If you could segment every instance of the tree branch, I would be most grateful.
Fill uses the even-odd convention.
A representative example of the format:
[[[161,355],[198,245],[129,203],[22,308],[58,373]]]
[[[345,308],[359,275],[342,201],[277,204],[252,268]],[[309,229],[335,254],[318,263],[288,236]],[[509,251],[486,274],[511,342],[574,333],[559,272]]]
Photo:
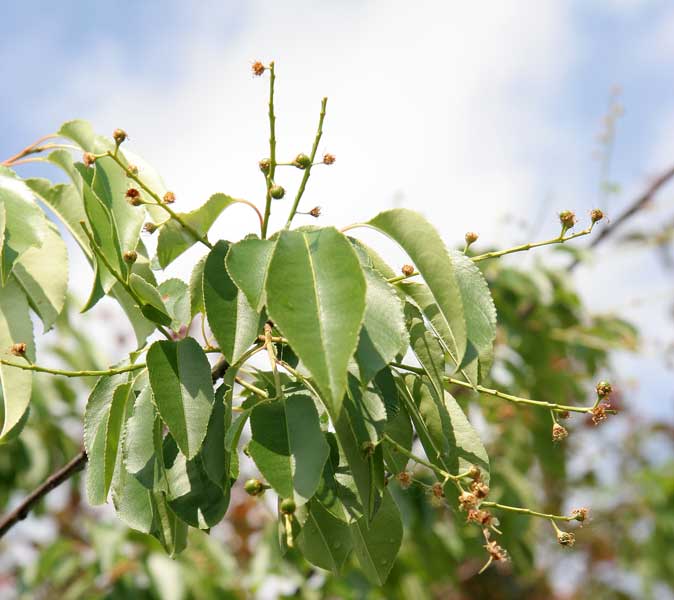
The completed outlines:
[[[83,469],[88,460],[86,452],[83,448],[74,458],[63,467],[49,476],[45,482],[30,493],[15,509],[0,520],[0,539],[15,525],[26,518],[34,506],[51,491]],[[229,365],[225,358],[221,357],[212,368],[211,374],[213,383],[222,378],[229,367]]]
[[[649,204],[649,203],[655,196],[668,182],[674,178],[674,166],[671,166],[657,177],[621,214],[608,225],[604,227],[598,235],[594,237],[589,246],[592,248],[605,241],[605,239],[613,234],[617,228],[621,226]],[[574,268],[580,263],[577,259],[570,265],[570,269]]]
[[[27,496],[19,505],[16,509],[0,520],[0,539],[15,525],[26,518],[33,507],[36,504],[46,495],[76,473],[82,470],[88,459],[84,448],[79,454],[63,467],[48,477],[46,481]]]

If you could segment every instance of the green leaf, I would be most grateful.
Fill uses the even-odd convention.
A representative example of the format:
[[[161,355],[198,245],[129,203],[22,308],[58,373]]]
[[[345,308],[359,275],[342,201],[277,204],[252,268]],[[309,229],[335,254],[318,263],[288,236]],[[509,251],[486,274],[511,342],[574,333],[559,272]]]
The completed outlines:
[[[365,312],[365,279],[355,252],[346,238],[334,228],[324,228],[313,232],[281,231],[270,265],[266,284],[267,306],[270,317],[288,340],[294,350],[313,377],[334,420],[338,416],[347,381],[347,365],[357,346],[358,336]]]
[[[227,241],[221,240],[215,246],[208,256],[204,269],[203,280],[203,291],[206,313],[211,330],[219,345],[221,352],[230,363],[235,363],[238,359],[250,346],[256,338],[260,330],[260,317],[247,301],[245,295],[241,292],[230,278],[225,268],[225,257],[230,246]]]
[[[166,309],[172,320],[170,326],[172,330],[179,331],[183,326],[188,327],[191,321],[189,288],[185,282],[177,278],[173,278],[164,281],[157,287]]]
[[[486,360],[492,351],[496,333],[496,322],[497,318],[495,306],[487,283],[482,273],[472,260],[461,253],[453,250],[450,254],[454,266],[461,293],[465,316],[468,341],[467,350],[460,368],[465,368],[472,363],[476,366],[478,358]],[[472,383],[477,384],[477,377]]]
[[[379,230],[398,243],[407,253],[426,282],[438,311],[437,319],[444,322],[443,332],[439,331],[443,342],[457,364],[461,364],[466,351],[467,341],[467,332],[461,293],[452,261],[445,245],[435,228],[419,214],[407,209],[394,209],[380,213],[367,224]],[[448,336],[443,335],[445,331],[449,332]]]
[[[173,512],[182,520],[191,526],[203,529],[207,529],[217,524],[225,514],[229,503],[229,487],[223,488],[209,478],[204,467],[200,453],[193,460],[187,460],[184,454],[179,451],[172,437],[167,436],[164,443],[163,462],[164,460],[167,491],[166,497]]]
[[[349,374],[349,383],[339,415],[331,418],[340,447],[348,463],[355,485],[358,497],[366,515],[371,517],[376,512],[380,499],[377,489],[383,487],[383,460],[380,446],[369,456],[365,451],[365,445],[378,442],[386,424],[386,411],[383,401],[373,389],[361,389],[356,377]]]
[[[152,492],[142,485],[122,464],[116,472],[113,482],[111,495],[117,515],[128,527],[146,533],[151,533],[154,516],[153,511]]]
[[[203,295],[203,273],[208,255],[205,255],[196,263],[191,273],[189,286],[190,308],[190,316],[192,320],[198,313],[205,314]]]
[[[401,545],[403,532],[402,522],[398,508],[390,493],[386,490],[383,497],[382,505],[370,523],[364,516],[350,525],[353,542],[354,552],[364,573],[373,584],[381,586],[385,583],[391,570]]]
[[[25,292],[31,306],[42,320],[45,331],[51,328],[56,319],[64,308],[68,281],[68,258],[66,246],[55,225],[49,222],[42,246],[29,248],[14,265],[13,274]]]
[[[489,479],[489,459],[481,440],[456,401],[449,393],[444,390],[439,396],[428,381],[416,376],[405,377],[405,387],[413,400],[413,405],[409,407],[410,414],[415,422],[415,427],[429,460],[453,475],[466,471],[473,465],[479,467],[483,473],[483,479],[488,485]]]
[[[133,408],[133,413],[126,422],[123,447],[125,469],[137,479],[146,489],[153,490],[160,475],[160,464],[157,460],[156,432],[160,423],[158,414],[153,403],[151,387],[149,385],[138,395]]]
[[[204,469],[210,479],[222,489],[228,492],[230,484],[230,472],[231,454],[226,445],[226,433],[232,423],[232,399],[233,387],[227,384],[222,384],[215,392],[215,401],[206,436],[200,454]]]
[[[6,285],[15,263],[28,249],[41,246],[47,234],[47,220],[44,214],[35,202],[29,189],[21,179],[10,169],[0,166],[0,206],[3,210],[0,218],[2,222],[0,254],[0,286]]]
[[[297,540],[298,546],[306,560],[319,567],[331,571],[335,574],[339,574],[343,567],[353,547],[351,532],[348,524],[337,518],[316,500],[312,499],[307,505],[307,516]]]
[[[293,394],[281,400],[267,403],[261,403],[254,408],[251,417],[252,439],[248,447],[249,452],[262,474],[281,498],[293,498],[298,505],[303,504],[313,496],[319,483],[322,471],[329,452],[328,446],[321,431],[317,410],[311,397],[305,394]]]
[[[392,418],[388,418],[385,428],[385,434],[409,451],[411,451],[414,437],[414,433],[408,412],[405,406],[401,406],[397,414]],[[405,471],[408,463],[408,458],[399,452],[391,449],[390,445],[384,443],[383,448],[384,460],[389,471],[395,474]]]
[[[129,286],[142,302],[140,308],[143,315],[148,319],[162,325],[171,326],[172,320],[158,290],[144,279],[135,273],[132,273],[129,278]]]
[[[408,337],[403,312],[403,306],[393,287],[378,273],[366,266],[363,270],[367,284],[366,299],[366,309],[355,357],[359,367],[361,383],[366,384],[398,354],[405,354],[408,343]]]
[[[83,185],[82,189],[85,213],[96,246],[101,254],[105,257],[112,267],[120,276],[125,277],[128,270],[128,266],[123,259],[115,222],[109,207],[92,191],[93,173],[78,162],[77,167],[82,179]],[[116,279],[99,256],[95,255],[96,270],[92,292],[84,310],[92,308],[104,294],[109,292],[116,281]]]
[[[0,291],[0,358],[19,364],[26,361],[22,358],[11,355],[10,348],[15,343],[25,342],[27,346],[27,356],[31,361],[35,361],[35,347],[33,337],[33,325],[29,313],[29,307],[26,297],[16,282],[11,279]],[[0,402],[0,440],[7,440],[22,424],[22,420],[26,414],[31,396],[32,384],[32,373],[28,371],[5,365],[0,365],[0,378],[2,384]]]
[[[189,459],[193,458],[199,450],[205,437],[214,401],[214,396],[208,359],[199,345],[193,338],[189,337],[176,342],[162,340],[154,343],[147,352],[147,365],[155,403],[159,413],[183,453]]]
[[[187,544],[187,539],[188,525],[177,516],[171,509],[163,492],[159,492],[152,495],[152,503],[154,519],[151,534],[158,539],[168,554],[173,557],[183,551]]]
[[[157,255],[160,266],[164,268],[198,241],[175,220],[171,220],[161,227],[157,247]],[[221,213],[236,200],[220,192],[211,196],[207,202],[197,209],[188,213],[180,213],[180,217],[203,237],[207,234],[210,228]]]
[[[119,442],[132,384],[127,382],[128,374],[120,374],[100,378],[88,399],[84,417],[84,440],[88,458],[86,477],[87,496],[90,503],[96,505],[106,502],[115,469],[120,448]]]
[[[422,315],[416,306],[406,302],[405,313],[410,339],[410,346],[430,380],[437,393],[441,394],[444,388],[443,381],[445,366],[445,356],[438,339],[427,329]]]
[[[273,241],[250,238],[237,242],[231,246],[226,258],[226,267],[230,277],[238,287],[245,295],[249,303],[256,311],[261,312],[265,302],[265,285],[269,266],[275,245]]]
[[[105,156],[97,159],[91,168],[77,163],[76,167],[86,183],[110,212],[114,224],[116,239],[122,252],[135,249],[144,218],[143,210],[130,205],[126,200],[125,194],[130,185],[130,181],[127,177],[125,170],[116,163],[113,158]],[[61,127],[59,135],[70,139],[79,145],[85,152],[100,153],[114,149],[114,143],[105,137],[96,135],[88,122],[80,120],[65,122]],[[123,163],[128,163],[120,151],[119,156]]]

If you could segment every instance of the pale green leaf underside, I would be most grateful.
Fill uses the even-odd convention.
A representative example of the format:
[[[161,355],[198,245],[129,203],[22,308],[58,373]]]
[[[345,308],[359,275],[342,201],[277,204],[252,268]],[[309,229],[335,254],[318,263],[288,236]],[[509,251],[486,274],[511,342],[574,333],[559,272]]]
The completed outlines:
[[[11,355],[9,351],[12,344],[23,342],[27,343],[27,356],[31,361],[35,361],[35,347],[33,339],[33,326],[29,313],[29,306],[26,298],[22,290],[14,280],[10,279],[8,283],[0,289],[0,358],[13,362],[19,363],[24,362],[23,358]],[[32,372],[0,364],[0,378],[2,385],[0,403],[0,441],[10,435],[15,427],[20,424],[28,408],[31,395],[32,383]]]
[[[164,268],[198,241],[190,232],[185,229],[176,220],[172,220],[161,227],[157,247],[157,256],[160,266]],[[236,200],[220,192],[211,196],[204,205],[188,213],[180,213],[181,218],[202,236],[206,235],[208,231],[220,214]]]
[[[230,246],[227,241],[221,240],[215,246],[208,256],[205,264],[203,276],[203,293],[205,309],[209,324],[212,332],[217,341],[221,351],[231,365],[249,348],[260,332],[260,316],[250,305],[243,294],[230,278],[225,268],[225,257]]]
[[[366,224],[379,230],[395,241],[405,250],[424,279],[439,310],[439,318],[446,322],[446,329],[451,334],[443,341],[456,362],[460,364],[466,351],[467,341],[467,333],[461,294],[451,258],[443,241],[434,227],[417,212],[406,209],[394,209],[380,213]]]

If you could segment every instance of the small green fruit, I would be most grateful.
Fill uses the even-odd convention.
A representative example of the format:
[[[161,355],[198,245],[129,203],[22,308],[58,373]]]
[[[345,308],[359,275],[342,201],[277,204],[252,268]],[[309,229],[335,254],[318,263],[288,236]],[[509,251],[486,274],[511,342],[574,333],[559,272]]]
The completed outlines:
[[[282,186],[276,185],[275,185],[271,187],[270,192],[270,196],[275,199],[281,199],[283,198],[285,194],[285,190]]]
[[[296,508],[296,504],[293,499],[288,498],[281,501],[280,509],[283,514],[290,515],[294,514]]]

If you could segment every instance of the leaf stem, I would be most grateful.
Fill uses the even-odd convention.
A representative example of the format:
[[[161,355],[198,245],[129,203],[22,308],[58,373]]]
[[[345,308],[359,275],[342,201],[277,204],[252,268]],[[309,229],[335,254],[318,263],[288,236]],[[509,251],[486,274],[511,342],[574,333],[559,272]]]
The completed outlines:
[[[322,129],[325,116],[326,115],[327,97],[323,97],[321,104],[321,108],[317,130],[310,155],[311,164],[305,168],[303,176],[293,204],[288,217],[285,228],[288,229],[297,211],[299,204],[304,192],[311,173],[320,140],[323,132]]]
[[[104,370],[88,370],[72,371],[46,367],[27,363],[25,364],[20,364],[2,359],[0,359],[0,364],[25,370],[38,372],[74,378],[75,377],[96,377],[113,375],[138,370],[146,367],[145,363],[129,365],[121,367]]]
[[[275,386],[277,399],[281,399],[283,394],[281,381],[277,366],[278,359],[272,341],[272,326],[267,322],[264,326],[265,345],[268,355],[273,375]]]
[[[548,514],[543,513],[526,508],[520,507],[515,507],[494,502],[486,501],[482,501],[480,507],[490,507],[508,511],[542,518],[550,520],[564,521],[568,522],[577,520],[575,516],[567,516]]]
[[[233,379],[240,385],[251,392],[260,397],[267,399],[269,399],[269,394],[265,391],[252,384],[237,376]]]
[[[590,234],[593,228],[594,224],[581,231],[566,237],[562,235],[548,240],[524,244],[499,251],[494,251],[471,257],[472,261],[477,262],[492,258],[498,258],[505,255],[524,251],[543,246],[555,244],[561,244],[573,239]],[[391,285],[421,274],[416,270],[408,275],[402,275],[391,278],[387,280]],[[361,226],[368,226],[365,224],[353,224],[341,230],[343,232]]]
[[[563,412],[568,411],[582,413],[588,413],[592,411],[594,407],[581,407],[558,404],[524,398],[512,395],[493,389],[478,385],[474,386],[470,383],[450,377],[445,377],[442,378],[449,383],[467,388],[476,390],[481,393],[497,397],[514,403],[530,405],[551,410],[552,411]],[[423,368],[413,366],[395,362],[391,362],[391,366],[402,369],[421,375],[426,374]]]
[[[125,172],[130,179],[131,179],[156,201],[157,205],[162,208],[191,235],[193,236],[195,240],[201,243],[210,249],[214,246],[193,227],[189,224],[165,202],[161,199],[159,195],[150,188],[146,183],[141,180],[139,176],[130,171],[124,164],[119,157],[116,152],[108,151],[105,154],[113,159]]]
[[[261,235],[262,239],[266,239],[267,232],[271,209],[271,204],[272,200],[271,193],[271,189],[274,184],[275,171],[277,166],[276,159],[276,143],[275,126],[276,118],[274,108],[275,67],[273,60],[269,65],[268,70],[270,74],[269,95],[269,105],[268,112],[270,132],[269,144],[270,146],[270,163],[268,171],[266,175],[266,194],[265,209],[261,231]]]
[[[551,239],[542,241],[524,244],[510,248],[498,251],[489,252],[472,257],[473,262],[478,262],[486,259],[497,258],[505,255],[529,250],[535,248],[548,245],[565,243],[567,241],[590,234],[592,231],[594,223],[585,229],[576,233],[567,236],[561,235]]]
[[[395,448],[395,450],[412,460],[430,469],[442,477],[446,480],[451,480],[455,481],[459,480],[467,475],[467,473],[453,475],[411,452],[397,442],[387,434],[383,434],[382,439]]]

